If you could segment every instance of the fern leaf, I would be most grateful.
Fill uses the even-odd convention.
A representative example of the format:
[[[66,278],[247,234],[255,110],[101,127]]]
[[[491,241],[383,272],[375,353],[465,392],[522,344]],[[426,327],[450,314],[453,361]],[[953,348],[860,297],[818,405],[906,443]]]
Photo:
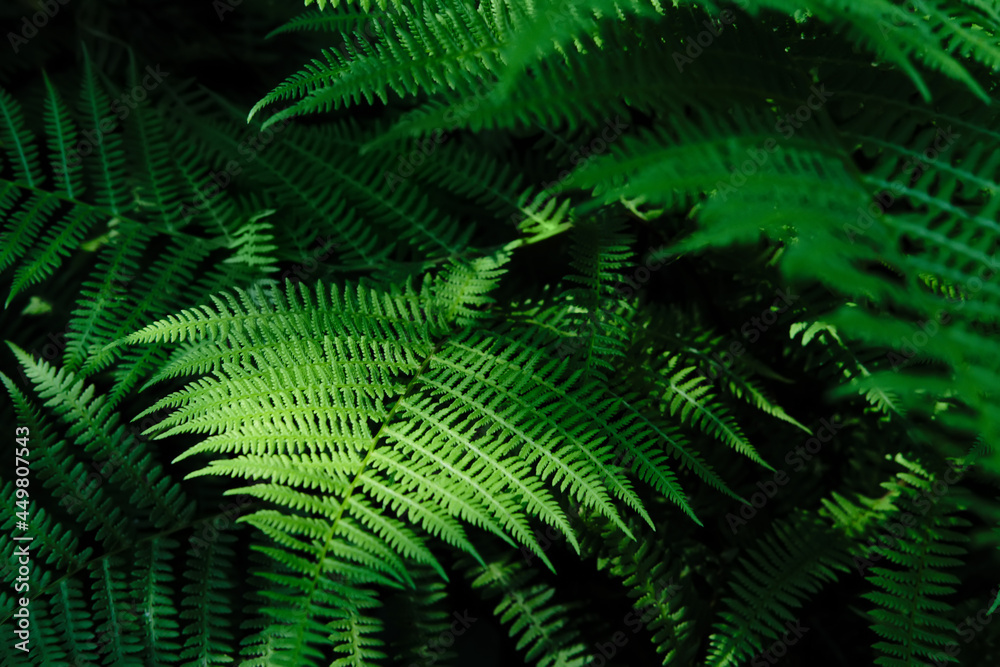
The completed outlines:
[[[898,567],[872,567],[868,579],[869,583],[881,590],[866,593],[864,597],[878,606],[869,613],[873,630],[882,639],[873,646],[880,653],[875,664],[900,667],[926,659],[941,659],[942,649],[956,634],[956,625],[942,617],[952,607],[935,597],[953,593],[961,580],[941,569],[960,565],[965,549],[959,545],[968,539],[957,530],[970,525],[966,520],[953,515],[947,499],[940,499],[914,526],[905,526],[902,539],[894,539],[891,545],[883,548],[881,554]],[[913,472],[905,477],[911,483],[901,488],[905,496],[915,497],[918,490],[927,493],[935,479],[918,465],[897,456],[897,460]],[[957,662],[953,656],[946,656],[946,662]]]

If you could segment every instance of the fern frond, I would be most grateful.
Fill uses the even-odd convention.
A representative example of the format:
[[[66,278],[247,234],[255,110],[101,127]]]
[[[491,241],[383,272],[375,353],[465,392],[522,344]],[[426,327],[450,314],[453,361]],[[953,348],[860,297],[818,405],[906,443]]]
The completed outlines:
[[[139,638],[140,634],[134,631],[141,618],[135,613],[135,600],[131,595],[129,584],[123,571],[125,563],[121,557],[102,559],[93,564],[90,569],[94,617],[94,631],[102,640],[100,651],[106,661],[125,663],[134,660],[133,656],[142,650]]]
[[[131,494],[130,501],[138,508],[149,508],[151,524],[158,528],[167,525],[184,523],[193,508],[180,488],[153,462],[151,454],[141,445],[125,437],[125,426],[117,424],[118,416],[108,408],[103,397],[95,397],[94,386],[85,387],[84,382],[66,369],[57,370],[45,361],[36,361],[15,345],[8,343],[30,379],[35,383],[39,396],[45,400],[68,426],[66,437],[89,452],[117,462],[118,466],[109,479],[119,484]]]
[[[459,0],[436,0],[416,8],[403,4],[398,7],[399,13],[385,15],[387,20],[378,30],[381,41],[372,44],[362,41],[360,47],[350,40],[344,45],[344,55],[331,49],[322,51],[324,61],[316,60],[268,94],[251,109],[248,120],[269,104],[297,97],[304,98],[293,106],[270,117],[264,126],[295,116],[338,109],[364,99],[370,103],[377,97],[385,104],[390,90],[400,96],[413,95],[422,90],[432,92],[451,90],[470,95],[483,81],[493,79],[500,66],[500,42],[493,26],[472,6]]]
[[[677,368],[678,361],[676,357],[669,360],[663,368],[657,370],[663,377],[663,381],[654,380],[661,391],[666,390],[660,397],[667,406],[669,414],[719,440],[770,471],[775,469],[762,459],[743,433],[739,426],[712,392],[713,385],[692,366]]]
[[[776,639],[798,621],[792,610],[801,607],[806,596],[816,593],[824,584],[837,580],[837,572],[848,572],[850,559],[848,544],[819,523],[813,516],[803,512],[789,520],[776,520],[772,529],[741,557],[729,586],[730,596],[724,599],[728,610],[720,613],[720,619],[715,625],[717,632],[711,636],[711,648],[706,664],[715,667],[737,664],[763,651],[765,641]]]
[[[488,294],[494,290],[500,279],[508,270],[503,266],[510,260],[510,253],[499,251],[493,255],[481,257],[469,262],[452,260],[449,265],[435,281],[427,280],[423,289],[431,295],[424,298],[435,301],[441,322],[463,326],[471,325],[489,316],[484,310],[497,301]]]
[[[143,162],[134,189],[139,208],[162,220],[165,230],[172,231],[182,228],[186,222],[183,209],[183,200],[187,193],[184,180],[176,168],[172,156],[174,148],[171,144],[165,120],[160,112],[151,106],[148,98],[137,104],[130,116],[134,120],[126,126],[130,132],[125,136],[134,143],[134,148],[128,153],[140,156]],[[140,87],[140,79],[133,60],[129,71],[132,88]],[[125,182],[118,172],[111,171],[109,177],[118,179],[119,184]]]
[[[781,0],[762,0],[751,4],[747,9],[755,16],[765,9],[781,11],[791,16],[804,9],[815,19],[842,31],[856,43],[876,52],[879,56],[900,67],[911,79],[926,102],[931,100],[930,88],[918,71],[914,61],[919,60],[926,66],[962,82],[983,101],[989,101],[989,96],[956,56],[973,59],[995,69],[1000,63],[1000,45],[997,40],[1000,24],[995,8],[947,0],[921,0],[914,5],[915,12],[887,0],[869,0],[863,3],[853,3],[848,0],[812,0],[804,4]]]
[[[232,591],[235,585],[231,574],[235,555],[231,547],[236,537],[226,533],[221,533],[209,541],[193,541],[187,552],[184,593],[180,618],[187,622],[182,631],[185,638],[180,658],[199,665],[225,664],[233,661],[233,630],[230,618],[234,607]]]
[[[179,543],[169,538],[154,537],[141,545],[136,554],[136,563],[132,596],[135,601],[135,610],[140,616],[137,622],[141,624],[140,634],[144,652],[157,664],[169,664],[178,660],[178,652],[181,646],[178,642],[180,636],[177,610],[174,606],[173,597],[172,551],[178,547]]]
[[[464,628],[452,629],[458,613],[449,613],[446,585],[430,568],[414,568],[413,578],[416,586],[413,590],[400,591],[386,601],[386,609],[396,609],[401,622],[403,638],[392,653],[397,660],[404,662],[444,661],[456,658],[456,653],[443,639],[464,633]]]
[[[97,663],[96,644],[90,640],[94,637],[94,620],[83,600],[82,588],[76,580],[72,579],[60,583],[52,596],[53,624],[55,630],[62,639],[67,650],[65,658],[70,664],[74,662]]]
[[[34,189],[43,185],[45,178],[40,168],[40,157],[34,134],[26,126],[23,112],[20,106],[6,90],[0,89],[0,113],[3,121],[0,125],[0,136],[8,159],[13,166],[16,181]]]
[[[100,479],[87,478],[87,468],[74,455],[68,443],[55,437],[53,425],[44,419],[42,412],[17,388],[9,377],[0,373],[0,378],[12,399],[18,417],[40,445],[37,474],[44,475],[43,485],[60,498],[59,505],[65,505],[70,515],[80,515],[78,520],[88,531],[97,527],[95,538],[110,547],[131,542],[135,537],[134,529],[128,522],[122,511],[106,493],[100,489]]]
[[[261,511],[244,518],[292,551],[270,552],[298,569],[329,551],[368,576],[404,582],[410,580],[397,553],[439,568],[423,544],[422,533],[438,536],[463,551],[474,553],[452,517],[472,522],[507,540],[511,536],[552,567],[527,528],[526,516],[536,516],[561,531],[575,547],[576,539],[547,486],[557,486],[621,527],[611,494],[646,516],[628,481],[611,461],[612,445],[595,443],[595,424],[623,450],[645,428],[643,422],[616,414],[626,406],[599,394],[596,384],[578,382],[579,373],[566,374],[563,364],[546,360],[523,332],[447,334],[430,319],[413,288],[385,292],[362,286],[343,292],[320,285],[314,295],[302,285],[257,303],[245,292],[214,299],[215,307],[181,313],[131,335],[127,343],[208,339],[211,344],[188,348],[189,363],[222,375],[198,381],[160,401],[153,409],[180,408],[155,427],[160,438],[185,431],[210,435],[179,458],[208,452],[237,454],[236,459],[211,461],[199,474],[220,474],[264,481],[243,490],[285,508],[281,511]],[[669,475],[658,458],[649,457],[640,476]],[[376,500],[380,509],[355,495],[362,490]],[[403,523],[378,515],[392,508]],[[278,414],[290,409],[297,415],[292,422]],[[319,497],[296,489],[319,490]]]
[[[633,521],[630,527],[639,539],[629,540],[611,526],[605,525],[594,537],[594,548],[599,569],[605,569],[622,583],[632,600],[633,612],[625,617],[624,621],[633,634],[646,630],[650,634],[664,665],[694,662],[698,644],[694,632],[696,627],[689,608],[696,593],[690,584],[694,568],[686,564],[703,562],[706,555],[693,546],[691,555],[678,556],[680,551],[691,546],[689,541],[671,537],[669,546],[662,537],[650,535],[644,527]]]
[[[496,95],[501,96],[509,94],[517,77],[523,75],[525,68],[535,61],[555,52],[565,55],[566,46],[572,42],[580,53],[594,47],[586,43],[596,30],[597,23],[601,18],[625,21],[632,20],[636,17],[656,17],[664,15],[665,11],[660,0],[586,0],[568,5],[558,0],[544,0],[525,7],[512,3],[510,20],[518,29],[502,53],[505,69],[502,77],[496,88]],[[601,47],[599,38],[594,45]]]
[[[126,190],[125,176],[126,160],[122,136],[110,130],[115,124],[109,96],[99,81],[88,52],[83,48],[84,64],[81,96],[79,100],[79,110],[86,126],[98,130],[96,141],[92,142],[97,159],[86,163],[91,168],[89,174],[93,183],[93,195],[97,205],[108,210],[115,216],[121,216],[132,209],[134,203]]]
[[[614,369],[614,360],[623,358],[627,341],[628,322],[617,310],[615,301],[620,298],[616,287],[621,284],[624,269],[628,267],[632,254],[631,245],[634,239],[624,233],[621,223],[591,222],[578,225],[574,228],[574,244],[571,248],[572,260],[571,265],[576,272],[566,278],[581,286],[565,291],[564,297],[570,302],[571,311],[567,324],[575,328],[575,338],[566,343],[582,355],[582,362],[595,376],[607,380],[607,373]]]
[[[882,639],[873,646],[880,654],[875,664],[899,667],[932,658],[949,662],[959,662],[954,657],[943,653],[942,648],[953,641],[957,627],[944,615],[953,608],[936,597],[953,594],[960,578],[941,570],[961,565],[965,549],[959,544],[968,540],[959,530],[969,525],[968,521],[953,514],[949,499],[935,499],[921,515],[916,524],[903,526],[903,535],[881,548],[880,556],[885,557],[896,567],[872,567],[867,579],[872,586],[880,589],[862,596],[878,606],[868,614],[872,621],[872,630]],[[928,493],[935,479],[920,466],[897,455],[896,460],[910,469],[905,479],[910,483],[900,487],[905,497],[912,503],[919,492]],[[922,498],[923,504],[928,504],[928,498]]]
[[[579,632],[575,630],[570,619],[575,606],[556,603],[553,599],[556,592],[550,585],[533,582],[537,573],[518,561],[508,552],[484,564],[466,563],[460,564],[473,590],[482,589],[484,597],[488,599],[500,597],[492,613],[503,623],[510,625],[509,635],[518,640],[516,648],[524,653],[524,662],[541,667],[567,667],[586,664],[593,660],[586,647]]]
[[[370,7],[364,7],[364,11],[348,9],[346,3],[340,7],[333,6],[336,11],[330,10],[324,11],[322,4],[319,8],[308,10],[267,33],[264,39],[269,39],[278,34],[303,31],[327,31],[337,33],[348,33],[364,25],[375,16],[367,11]]]
[[[78,200],[83,193],[82,168],[76,156],[71,154],[77,141],[77,130],[75,121],[57,89],[53,85],[44,71],[43,76],[47,93],[45,104],[44,118],[47,131],[51,162],[54,166],[55,178],[69,198]]]

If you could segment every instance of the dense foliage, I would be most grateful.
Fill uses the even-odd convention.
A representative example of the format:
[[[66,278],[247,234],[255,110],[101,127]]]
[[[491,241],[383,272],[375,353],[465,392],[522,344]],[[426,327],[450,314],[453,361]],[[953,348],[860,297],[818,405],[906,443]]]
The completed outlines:
[[[2,6],[10,49],[0,57],[0,283],[4,292],[0,464],[0,661],[5,665],[539,665],[1000,665],[1000,627],[989,622],[997,596],[1000,332],[1000,89],[1000,3],[990,0],[740,0],[734,4],[647,0],[321,0],[308,8],[293,0],[23,0]]]

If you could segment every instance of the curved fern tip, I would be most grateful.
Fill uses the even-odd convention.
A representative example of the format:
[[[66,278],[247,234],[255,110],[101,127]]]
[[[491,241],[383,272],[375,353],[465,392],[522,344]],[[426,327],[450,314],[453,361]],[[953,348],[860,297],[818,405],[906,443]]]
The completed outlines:
[[[247,116],[246,121],[247,124],[250,124],[254,117],[267,103],[264,99],[254,104]]]

